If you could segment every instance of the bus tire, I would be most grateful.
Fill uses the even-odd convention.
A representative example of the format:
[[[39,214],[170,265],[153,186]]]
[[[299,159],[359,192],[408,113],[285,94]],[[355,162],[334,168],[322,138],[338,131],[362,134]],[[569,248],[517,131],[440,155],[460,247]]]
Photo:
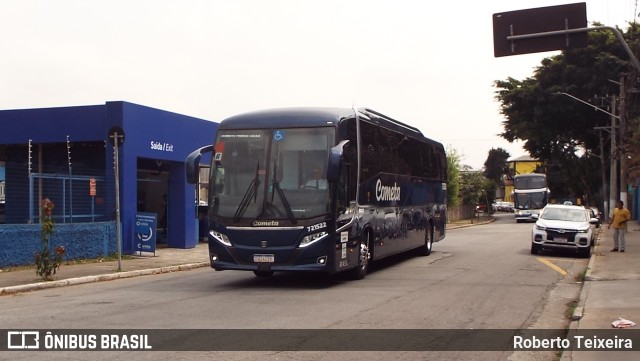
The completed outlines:
[[[272,277],[274,273],[273,271],[253,271],[253,272],[257,277],[264,278]]]
[[[425,241],[423,245],[419,248],[419,255],[422,256],[429,256],[431,253],[433,245],[433,229],[429,226],[428,226],[425,231]]]
[[[359,280],[364,279],[367,273],[369,265],[371,252],[370,254],[370,232],[364,232],[363,237],[360,242],[358,246],[358,265],[352,271],[352,278],[355,280]]]

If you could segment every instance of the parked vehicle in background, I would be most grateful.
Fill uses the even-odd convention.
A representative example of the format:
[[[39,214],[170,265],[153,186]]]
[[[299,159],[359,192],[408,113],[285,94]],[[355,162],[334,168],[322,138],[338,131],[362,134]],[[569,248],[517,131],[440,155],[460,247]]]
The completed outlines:
[[[598,226],[599,227],[603,220],[604,215],[603,215],[602,211],[601,213],[597,207],[590,207],[591,210],[595,216],[599,221]]]
[[[597,224],[598,220],[589,216],[590,212],[581,206],[571,205],[563,205],[549,204],[538,214],[532,215],[536,222],[532,228],[531,243],[531,254],[537,254],[543,250],[563,250],[576,252],[583,257],[589,257],[595,240],[595,230],[594,225]]]
[[[521,174],[514,176],[514,190],[513,194],[514,204],[514,214],[517,222],[528,221],[533,220],[532,216],[539,214],[542,209],[547,205],[550,191],[547,185],[546,175],[539,173],[533,173],[529,174]]]
[[[595,225],[596,228],[599,228],[601,224],[602,220],[601,219],[601,215],[597,208],[592,208],[594,207],[590,208],[586,208],[589,214],[589,217],[597,219],[598,221]]]
[[[492,204],[492,208],[495,213],[495,211],[502,212],[513,212],[513,203],[511,202],[499,201]]]

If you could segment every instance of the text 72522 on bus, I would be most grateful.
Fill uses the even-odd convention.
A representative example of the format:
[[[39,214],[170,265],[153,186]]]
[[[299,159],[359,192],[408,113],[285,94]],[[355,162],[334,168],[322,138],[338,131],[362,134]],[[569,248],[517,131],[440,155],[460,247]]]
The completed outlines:
[[[208,199],[208,242],[211,267],[217,270],[249,270],[260,276],[270,276],[275,271],[313,271],[331,274],[349,270],[357,280],[364,277],[371,262],[395,254],[417,248],[425,255],[430,255],[433,243],[445,238],[447,162],[442,144],[424,137],[419,130],[369,109],[292,108],[251,112],[226,119],[219,124],[213,145],[196,150],[186,159],[187,177],[190,184],[198,181],[201,154],[212,152]]]

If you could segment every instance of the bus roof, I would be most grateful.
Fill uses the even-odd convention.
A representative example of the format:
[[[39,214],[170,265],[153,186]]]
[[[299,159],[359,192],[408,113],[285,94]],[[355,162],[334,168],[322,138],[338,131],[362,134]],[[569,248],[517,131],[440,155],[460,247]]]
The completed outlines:
[[[297,107],[295,108],[279,108],[255,111],[241,114],[230,117],[222,121],[219,126],[219,129],[244,129],[267,128],[308,127],[335,126],[342,120],[355,117],[354,109],[348,108],[314,107]],[[367,108],[360,108],[356,111],[367,120],[376,124],[393,130],[399,133],[438,145],[443,146],[438,142],[427,138],[421,133],[419,129],[396,120],[383,114]]]
[[[340,120],[346,118],[354,117],[354,110],[346,108],[284,108],[255,111],[241,114],[233,116],[224,120],[220,124],[219,129],[223,129],[231,127],[235,129],[271,128],[288,127],[315,127],[333,125],[337,125]]]

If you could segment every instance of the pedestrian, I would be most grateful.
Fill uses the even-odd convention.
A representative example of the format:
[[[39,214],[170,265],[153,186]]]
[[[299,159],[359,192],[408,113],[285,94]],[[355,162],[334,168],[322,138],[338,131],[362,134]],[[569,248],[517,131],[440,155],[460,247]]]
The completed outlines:
[[[608,228],[613,227],[613,235],[614,247],[610,252],[625,252],[625,234],[627,227],[627,221],[631,219],[631,215],[628,209],[624,208],[624,204],[622,200],[618,200],[616,203],[616,207],[609,221]]]

